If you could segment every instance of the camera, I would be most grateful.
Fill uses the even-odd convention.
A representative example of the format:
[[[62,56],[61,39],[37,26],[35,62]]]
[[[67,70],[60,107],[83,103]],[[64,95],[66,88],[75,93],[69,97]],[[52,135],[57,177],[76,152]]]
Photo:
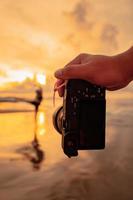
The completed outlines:
[[[53,124],[56,130],[61,134],[62,140],[62,147],[64,152],[68,157],[77,156],[78,154],[78,150],[96,150],[105,148],[105,125],[106,107],[105,92],[105,88],[97,85],[94,85],[87,81],[83,80],[76,79],[72,79],[65,82],[65,89],[63,99],[63,106],[59,107],[54,113],[53,118]]]

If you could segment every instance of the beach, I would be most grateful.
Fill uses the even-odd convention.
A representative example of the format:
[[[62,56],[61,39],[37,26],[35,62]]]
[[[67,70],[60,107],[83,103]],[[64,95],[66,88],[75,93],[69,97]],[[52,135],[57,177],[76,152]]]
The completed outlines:
[[[52,122],[52,115],[55,109],[52,104],[52,97],[46,94],[38,114],[37,127],[35,130],[34,111],[33,107],[24,104],[15,106],[15,104],[5,105],[5,111],[7,108],[10,112],[1,112],[0,117],[0,200],[83,200],[129,200],[133,198],[133,193],[132,189],[133,183],[133,133],[133,91],[131,86],[116,92],[107,92],[107,99],[106,126],[106,147],[104,150],[94,151],[80,151],[79,156],[71,159],[67,157],[64,154],[61,147],[61,137],[54,129]],[[38,154],[34,151],[33,146],[35,133],[39,144],[39,149],[42,156],[38,165],[31,161],[31,158],[35,158]],[[11,112],[12,107],[18,110],[23,107],[23,111],[19,112]],[[56,107],[62,103],[62,99],[57,99],[56,103]],[[2,105],[0,108],[2,111]]]

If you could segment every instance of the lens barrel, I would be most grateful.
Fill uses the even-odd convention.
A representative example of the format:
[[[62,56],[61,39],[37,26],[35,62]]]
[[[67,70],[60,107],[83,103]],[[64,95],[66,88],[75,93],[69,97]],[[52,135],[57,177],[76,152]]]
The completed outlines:
[[[62,127],[63,115],[63,106],[59,107],[55,110],[55,111],[53,115],[53,123],[54,127],[57,131],[58,132],[61,134],[62,134],[62,130],[63,126]]]

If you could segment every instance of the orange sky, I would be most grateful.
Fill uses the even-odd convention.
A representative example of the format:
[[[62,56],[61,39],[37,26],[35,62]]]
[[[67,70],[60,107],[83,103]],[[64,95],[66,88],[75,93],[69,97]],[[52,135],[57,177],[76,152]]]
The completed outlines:
[[[127,49],[132,45],[133,28],[132,24],[133,18],[133,0],[113,0],[109,1],[103,0],[60,0],[50,0],[46,1],[38,0],[0,0],[0,11],[1,15],[0,22],[0,83],[7,81],[13,81],[15,74],[23,72],[29,74],[32,72],[44,72],[50,76],[53,76],[53,73],[56,68],[61,67],[72,58],[81,52],[114,54]]]

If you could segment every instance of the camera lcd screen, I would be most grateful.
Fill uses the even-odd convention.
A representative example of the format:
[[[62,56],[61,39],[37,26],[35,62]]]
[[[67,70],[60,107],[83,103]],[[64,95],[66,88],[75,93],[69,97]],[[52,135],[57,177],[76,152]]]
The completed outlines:
[[[80,103],[79,124],[80,128],[79,133],[79,149],[103,149],[105,146],[105,100],[89,100],[85,101],[81,101]]]

